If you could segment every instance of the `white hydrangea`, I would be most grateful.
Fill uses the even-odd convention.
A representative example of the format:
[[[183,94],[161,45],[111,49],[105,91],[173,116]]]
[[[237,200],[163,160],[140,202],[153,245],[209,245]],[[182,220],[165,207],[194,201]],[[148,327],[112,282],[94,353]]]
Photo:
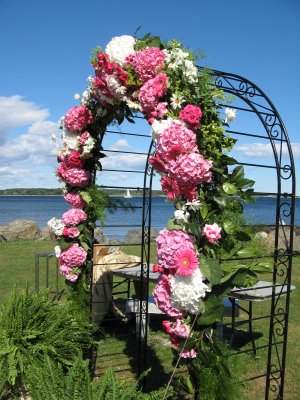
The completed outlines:
[[[192,314],[196,314],[203,311],[200,305],[200,300],[204,298],[207,292],[210,292],[211,290],[202,280],[202,274],[198,268],[191,277],[187,277],[181,276],[176,274],[170,277],[171,289],[171,294],[170,298],[172,307],[188,312]]]
[[[174,48],[176,49],[168,50],[164,50],[165,56],[165,62],[168,66],[169,69],[173,69],[174,70],[183,65],[184,60],[189,57],[189,53],[184,51],[180,48]]]
[[[226,108],[225,111],[226,116],[225,123],[230,122],[232,122],[236,117],[236,110],[234,109]]]
[[[182,121],[173,119],[172,118],[168,118],[164,120],[154,120],[153,124],[151,126],[151,133],[153,140],[157,140],[159,136],[163,131],[171,126],[171,124],[175,123],[178,124],[185,126],[185,125]]]
[[[60,257],[61,253],[61,247],[57,245],[57,247],[56,245],[54,249],[55,253],[55,255],[58,259]]]
[[[53,231],[55,235],[60,236],[62,235],[63,227],[64,229],[64,224],[63,224],[61,219],[58,219],[54,217],[53,218],[49,220],[47,224],[49,228]]]
[[[187,79],[190,83],[196,83],[198,79],[198,72],[197,68],[193,62],[194,61],[189,60],[185,60],[183,66],[183,74]]]
[[[64,128],[62,135],[62,139],[65,146],[69,149],[76,150],[78,147],[77,135],[71,132]]]
[[[108,75],[106,78],[106,82],[109,90],[112,96],[120,100],[123,98],[127,90],[125,86],[120,85],[120,84],[116,78],[112,75]]]
[[[89,137],[85,142],[83,146],[82,155],[83,158],[86,154],[90,154],[94,147],[96,142],[92,137]]]
[[[127,35],[122,35],[124,36],[114,37],[107,45],[105,51],[109,56],[111,60],[122,66],[124,66],[126,57],[130,55],[135,53],[134,47],[136,40],[134,37]]]
[[[190,215],[187,211],[181,210],[176,210],[174,213],[174,217],[176,220],[176,221],[180,223],[180,222],[187,223]]]

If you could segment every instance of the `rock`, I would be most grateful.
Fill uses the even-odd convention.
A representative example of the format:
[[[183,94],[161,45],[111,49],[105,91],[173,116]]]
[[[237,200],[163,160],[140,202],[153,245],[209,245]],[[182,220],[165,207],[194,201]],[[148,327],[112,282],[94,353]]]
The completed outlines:
[[[289,245],[289,230],[286,231],[286,238],[282,231],[282,229],[279,230],[278,247],[280,249],[286,249]],[[300,235],[296,235],[296,231],[294,231],[293,238],[293,251],[298,253],[299,251],[300,253]],[[268,234],[268,238],[267,238],[272,247],[274,246],[275,240],[275,231],[273,231]]]
[[[44,240],[55,240],[55,236],[51,229],[48,227],[46,227],[41,230],[40,237],[37,239]]]
[[[16,220],[4,226],[0,226],[0,241],[10,241],[20,239],[35,240],[41,238],[41,231],[38,226],[34,221],[26,220]]]
[[[125,243],[132,244],[141,244],[142,240],[142,230],[140,229],[130,229],[126,235],[125,238]],[[150,239],[152,241],[157,237],[159,233],[157,230],[151,228]]]

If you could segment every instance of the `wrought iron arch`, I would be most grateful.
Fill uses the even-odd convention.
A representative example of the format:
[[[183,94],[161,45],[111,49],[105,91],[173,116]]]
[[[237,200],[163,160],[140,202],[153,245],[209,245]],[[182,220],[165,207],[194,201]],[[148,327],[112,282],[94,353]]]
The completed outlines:
[[[260,88],[248,80],[238,75],[214,70],[215,86],[245,102],[248,108],[236,108],[246,112],[254,112],[263,126],[273,152],[277,179],[277,189],[274,193],[260,192],[254,194],[262,196],[276,196],[276,209],[275,238],[273,258],[273,277],[272,296],[270,309],[269,336],[267,364],[265,373],[249,379],[261,378],[265,377],[266,381],[265,399],[283,399],[284,387],[284,380],[286,361],[286,353],[290,296],[293,247],[295,200],[295,170],[292,149],[286,129],[280,116],[272,102]],[[276,286],[279,282],[282,285],[287,285],[286,297],[276,294]],[[233,134],[265,139],[265,136],[241,132],[227,131]],[[283,161],[283,146],[286,146],[288,157],[288,164]],[[288,182],[290,190],[286,192],[282,191],[282,181]],[[255,167],[270,168],[272,166],[242,163],[239,165],[246,165]],[[281,235],[284,239],[285,247],[279,239]],[[283,218],[288,219],[288,223],[283,224]]]
[[[295,198],[295,170],[291,145],[283,122],[277,110],[264,92],[253,83],[238,75],[212,70],[214,80],[213,85],[245,103],[245,107],[229,105],[242,112],[252,113],[257,117],[264,130],[265,135],[238,131],[226,130],[230,135],[268,140],[272,149],[275,166],[269,165],[239,162],[239,165],[262,168],[268,168],[276,171],[277,190],[273,192],[256,192],[255,194],[261,196],[276,196],[275,236],[273,259],[272,296],[269,315],[264,318],[269,319],[269,334],[268,345],[260,347],[268,349],[265,372],[247,379],[265,379],[266,384],[265,399],[283,399],[288,320],[290,299],[291,273],[292,266]],[[132,137],[142,137],[147,142],[144,152],[135,152],[131,154],[141,154],[145,156],[145,170],[103,169],[103,172],[123,172],[141,175],[143,181],[139,187],[131,186],[129,189],[142,191],[142,199],[140,227],[142,232],[140,245],[141,265],[139,316],[140,320],[137,345],[137,361],[136,370],[138,374],[147,369],[147,335],[149,275],[151,244],[152,193],[153,171],[149,162],[149,158],[155,147],[155,143],[151,139],[148,132],[141,132],[137,133],[116,131],[109,129],[108,134],[128,135]],[[288,289],[285,296],[276,293],[277,284],[287,285]],[[128,151],[105,149],[105,139],[103,138],[104,153],[114,152],[130,154]],[[126,186],[114,186],[110,185],[103,188],[120,189],[126,189]],[[283,192],[283,181],[289,184],[290,190]],[[288,156],[287,164],[283,155],[284,150]],[[282,223],[283,217],[289,221],[285,224]],[[285,246],[281,246],[284,241]]]

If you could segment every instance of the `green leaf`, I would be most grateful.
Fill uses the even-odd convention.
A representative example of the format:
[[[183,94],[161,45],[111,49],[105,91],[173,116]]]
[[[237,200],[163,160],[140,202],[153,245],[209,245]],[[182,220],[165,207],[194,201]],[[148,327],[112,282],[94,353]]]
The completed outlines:
[[[91,250],[90,249],[89,245],[85,242],[82,242],[80,243],[83,248],[87,251]]]
[[[231,175],[231,181],[237,183],[242,178],[244,178],[244,167],[242,166],[237,166],[233,171]]]
[[[213,200],[217,203],[220,208],[225,208],[227,204],[227,198],[224,196],[213,196]]]
[[[249,247],[241,249],[237,252],[237,256],[243,258],[248,258],[255,257],[256,255],[256,250],[253,248]]]
[[[210,325],[217,321],[222,321],[223,317],[224,310],[224,306],[222,300],[216,296],[214,295],[209,295],[209,296],[205,301],[204,299],[205,306],[206,308],[204,313],[197,319],[197,323],[201,325]]]
[[[239,231],[235,232],[235,235],[234,235],[237,240],[242,241],[250,241],[251,239],[251,237],[247,232],[243,231]]]
[[[68,248],[72,245],[72,242],[66,242],[62,237],[59,241],[59,246],[60,246],[62,250],[64,250]]]
[[[80,194],[83,200],[88,204],[92,201],[92,199],[89,193],[85,191],[81,191]]]
[[[160,48],[161,46],[161,41],[159,36],[153,36],[149,41],[149,47],[156,47]]]
[[[200,210],[201,218],[202,216],[203,220],[205,219],[208,213],[208,207],[206,203],[203,203]]]
[[[235,230],[235,224],[231,221],[228,220],[223,223],[223,228],[225,232],[229,234],[233,234]]]
[[[175,222],[177,221],[173,218],[170,218],[168,221],[167,225],[167,229],[170,230],[182,230],[182,226],[179,224]]]
[[[220,263],[217,259],[210,258],[206,258],[202,256],[200,258],[200,266],[202,271],[204,275],[212,285],[214,285],[219,284],[223,274]]]
[[[236,186],[228,182],[225,182],[222,186],[223,189],[225,193],[227,193],[229,195],[235,195],[233,194],[237,193],[237,189]]]

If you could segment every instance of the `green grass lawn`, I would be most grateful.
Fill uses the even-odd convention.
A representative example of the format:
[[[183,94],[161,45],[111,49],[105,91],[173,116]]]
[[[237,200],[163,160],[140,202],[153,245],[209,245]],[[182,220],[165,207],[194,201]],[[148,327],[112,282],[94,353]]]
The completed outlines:
[[[13,286],[17,284],[20,289],[28,283],[33,289],[35,285],[35,253],[52,253],[56,242],[48,241],[15,241],[15,242],[0,242],[0,303],[7,297]],[[108,365],[114,366],[120,378],[128,379],[134,376],[133,370],[136,354],[136,342],[134,336],[128,341],[126,334],[134,332],[134,320],[125,325],[120,322],[107,323],[102,332],[106,334],[100,338],[96,362],[96,371],[99,376]],[[296,256],[293,263],[292,283],[297,287],[291,294],[285,385],[285,399],[294,400],[299,399],[300,385],[300,352],[299,348],[300,324],[298,318],[300,311],[300,257]],[[172,370],[171,362],[172,356],[168,338],[160,329],[160,322],[154,318],[150,325],[148,346],[153,377],[151,378],[157,385],[165,383]],[[256,358],[250,352],[232,356],[231,361],[233,376],[238,380],[265,373],[267,350],[259,350]],[[264,399],[265,378],[246,382],[241,389],[241,400]],[[253,327],[257,337],[256,346],[262,346],[268,343],[269,318],[255,321]],[[251,350],[251,345],[247,340],[247,327],[242,325],[236,338],[235,346],[240,346],[240,350]],[[254,317],[268,315],[270,311],[270,301],[254,304]],[[54,262],[49,264],[50,278],[49,286],[54,287],[56,279],[56,266]],[[45,287],[45,264],[41,265],[41,272],[39,282],[41,288]],[[131,246],[123,248],[130,254],[136,254],[139,250]],[[60,289],[64,288],[64,282],[61,276],[58,281]],[[152,248],[151,261],[154,261],[154,248]],[[262,277],[270,281],[272,277]],[[284,296],[280,302],[285,301]],[[241,317],[246,317],[242,312]]]

